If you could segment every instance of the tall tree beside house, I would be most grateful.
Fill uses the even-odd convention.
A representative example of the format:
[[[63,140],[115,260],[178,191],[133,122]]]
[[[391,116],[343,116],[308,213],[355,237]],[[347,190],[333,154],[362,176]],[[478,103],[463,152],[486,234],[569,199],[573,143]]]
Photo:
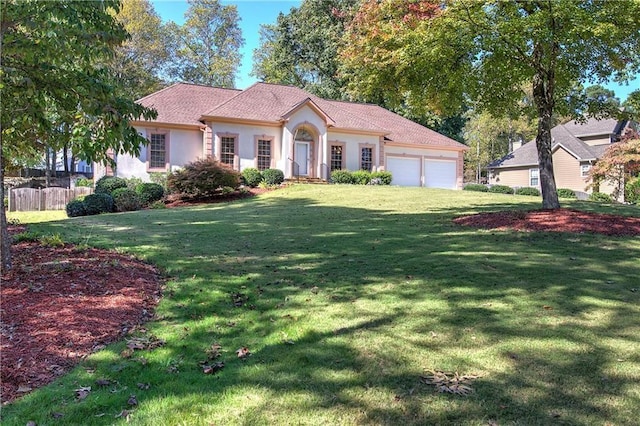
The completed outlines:
[[[139,152],[140,147],[146,142],[129,123],[135,119],[153,119],[156,115],[155,111],[136,104],[133,99],[119,95],[123,92],[104,64],[126,37],[127,33],[110,12],[117,12],[120,4],[118,0],[103,0],[99,2],[43,2],[35,0],[0,0],[2,13],[0,24],[0,77],[2,106],[0,113],[0,196],[4,196],[4,171],[9,162],[17,158],[27,160],[44,157],[46,148],[47,136],[63,131],[77,150],[88,161],[108,162],[107,150],[112,149],[121,152]],[[0,250],[0,274],[11,267],[10,245],[4,208],[0,210],[0,231],[2,235]]]
[[[175,49],[169,73],[172,78],[191,83],[230,88],[234,87],[236,75],[240,64],[241,56],[239,52],[244,43],[239,25],[240,18],[236,6],[232,5],[223,5],[217,0],[188,0],[189,7],[185,15],[186,20],[183,26],[171,25],[167,29],[175,36]]]
[[[532,87],[537,120],[536,141],[544,208],[559,208],[551,154],[551,129],[554,115],[580,117],[585,108],[574,95],[575,84],[588,81],[605,82],[612,78],[625,82],[640,69],[640,1],[568,1],[564,0],[512,1],[436,0],[405,2],[398,0],[365,0],[348,29],[346,47],[342,52],[351,90],[356,93],[365,93],[393,87],[400,96],[405,96],[415,104],[423,103],[439,111],[453,111],[471,99],[474,109],[488,111],[497,116],[513,111],[524,95],[522,87]],[[589,115],[599,111],[588,110]]]
[[[627,98],[622,105],[625,109],[625,110],[629,112],[632,118],[636,121],[640,121],[640,88],[630,93]]]

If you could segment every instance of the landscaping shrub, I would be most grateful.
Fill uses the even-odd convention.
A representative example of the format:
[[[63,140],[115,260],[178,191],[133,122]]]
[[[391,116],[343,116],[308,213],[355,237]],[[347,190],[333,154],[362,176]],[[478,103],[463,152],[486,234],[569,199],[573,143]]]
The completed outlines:
[[[557,189],[558,198],[569,198],[573,199],[577,198],[575,191],[571,189],[565,188],[561,188]]]
[[[211,158],[206,158],[187,164],[184,168],[169,175],[167,179],[168,190],[180,194],[184,197],[206,197],[219,195],[224,187],[238,188],[240,184],[240,173],[221,163]]]
[[[136,190],[137,186],[145,182],[140,178],[134,177],[129,178],[125,179],[128,188],[134,191]]]
[[[281,170],[277,169],[267,169],[262,172],[262,177],[265,183],[270,186],[283,184],[284,180],[284,174]]]
[[[161,185],[165,190],[166,192],[167,188],[167,178],[168,176],[166,172],[151,172],[150,174],[149,172],[149,177],[152,183],[155,183]]]
[[[165,209],[167,208],[166,204],[162,201],[156,201],[152,203],[151,203],[149,207],[149,208],[154,209]]]
[[[257,187],[263,179],[262,173],[256,168],[247,168],[242,171],[242,176],[246,185],[253,188]]]
[[[75,186],[78,187],[93,187],[93,181],[92,179],[84,178],[78,178],[75,182]]]
[[[335,170],[331,172],[331,180],[333,183],[340,184],[352,184],[354,183],[354,179],[351,172],[347,170]]]
[[[489,188],[485,185],[481,184],[469,183],[470,184],[466,184],[463,188],[463,190],[481,192],[488,192]]]
[[[595,192],[591,194],[590,193],[589,200],[592,201],[607,203],[611,203],[612,199],[610,195],[603,193],[599,192]]]
[[[488,192],[494,193],[509,194],[511,195],[515,193],[514,192],[513,188],[510,187],[505,185],[493,185],[489,188]]]
[[[113,198],[115,210],[119,212],[134,211],[141,209],[141,204],[137,194],[135,191],[128,188],[119,188],[113,191]]]
[[[629,180],[625,185],[625,201],[629,203],[636,204],[640,204],[640,177],[636,177]]]
[[[94,191],[96,194],[101,193],[106,193],[110,195],[114,192],[113,191],[119,188],[127,188],[127,180],[119,177],[109,176],[104,176],[96,182]]]
[[[517,195],[536,196],[540,196],[540,192],[537,188],[531,187],[521,187],[516,190],[515,193]]]
[[[164,196],[164,188],[160,184],[154,183],[144,182],[139,184],[135,187],[135,191],[142,206],[147,206],[157,201],[161,200]]]
[[[353,181],[354,184],[363,185],[368,185],[372,178],[371,176],[371,172],[364,170],[358,170],[351,173]]]
[[[371,179],[378,179],[382,185],[391,185],[392,179],[392,173],[388,171],[377,171],[371,173]]]
[[[80,199],[74,199],[68,203],[65,207],[66,213],[68,217],[74,217],[83,216],[87,215],[87,213],[84,201]]]
[[[83,202],[84,203],[87,215],[94,215],[104,213],[109,213],[113,212],[114,208],[114,201],[111,195],[107,193],[95,193],[86,196]]]

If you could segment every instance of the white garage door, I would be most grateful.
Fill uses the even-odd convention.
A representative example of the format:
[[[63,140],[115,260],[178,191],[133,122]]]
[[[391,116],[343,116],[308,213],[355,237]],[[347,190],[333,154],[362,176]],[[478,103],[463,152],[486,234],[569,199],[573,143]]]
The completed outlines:
[[[444,160],[425,160],[424,166],[425,168],[425,186],[431,188],[457,189],[456,161]]]
[[[420,159],[416,158],[387,157],[386,165],[386,169],[392,173],[392,185],[407,186],[421,186]]]

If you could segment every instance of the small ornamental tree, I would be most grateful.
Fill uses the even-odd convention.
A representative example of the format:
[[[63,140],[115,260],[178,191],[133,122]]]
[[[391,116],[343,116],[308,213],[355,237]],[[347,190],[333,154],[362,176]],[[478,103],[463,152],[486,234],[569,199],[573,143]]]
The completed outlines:
[[[625,180],[640,174],[640,135],[635,130],[628,130],[623,137],[621,141],[611,145],[604,154],[592,168],[589,173],[592,181],[590,187],[597,191],[601,183],[606,182],[610,183],[614,188],[612,195],[613,199],[618,199],[624,187]]]
[[[184,168],[169,175],[167,181],[168,189],[173,192],[179,194],[184,198],[192,198],[209,197],[223,194],[223,187],[229,187],[235,189],[239,187],[240,183],[240,173],[232,169],[228,166],[217,161],[212,158],[205,158],[187,164]]]

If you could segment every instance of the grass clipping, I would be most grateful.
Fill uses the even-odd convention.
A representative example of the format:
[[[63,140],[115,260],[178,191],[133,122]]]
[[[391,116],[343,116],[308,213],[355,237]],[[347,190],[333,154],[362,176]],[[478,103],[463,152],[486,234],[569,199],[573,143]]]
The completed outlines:
[[[443,393],[449,393],[464,396],[468,395],[475,390],[469,385],[480,376],[474,375],[459,375],[457,372],[451,373],[440,371],[429,371],[429,374],[421,376],[421,381],[426,384],[430,385],[434,385],[437,391]]]

